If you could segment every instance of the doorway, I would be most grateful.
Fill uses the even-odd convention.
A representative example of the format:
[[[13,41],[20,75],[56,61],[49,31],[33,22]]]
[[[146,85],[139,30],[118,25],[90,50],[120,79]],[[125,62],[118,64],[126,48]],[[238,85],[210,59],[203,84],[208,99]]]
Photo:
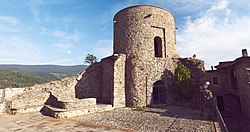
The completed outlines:
[[[224,105],[223,96],[217,96],[217,106],[219,110],[220,111],[224,111]]]
[[[232,94],[225,94],[224,97],[225,109],[228,113],[235,114],[241,114],[241,107],[240,100],[239,96]]]
[[[157,81],[153,84],[152,100],[153,104],[165,104],[166,102],[166,88],[164,82],[161,80]]]

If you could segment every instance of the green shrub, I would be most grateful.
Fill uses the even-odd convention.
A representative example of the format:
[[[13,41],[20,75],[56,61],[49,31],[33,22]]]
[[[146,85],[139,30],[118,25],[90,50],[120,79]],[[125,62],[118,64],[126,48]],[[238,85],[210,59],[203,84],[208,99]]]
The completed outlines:
[[[186,99],[191,98],[194,92],[194,88],[191,80],[191,73],[188,68],[179,62],[176,70],[175,71],[175,91],[181,98]]]

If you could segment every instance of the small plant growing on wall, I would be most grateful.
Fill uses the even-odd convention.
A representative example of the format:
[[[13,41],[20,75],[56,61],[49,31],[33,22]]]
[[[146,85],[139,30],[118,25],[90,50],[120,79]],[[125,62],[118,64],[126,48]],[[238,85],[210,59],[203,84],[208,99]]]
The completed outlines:
[[[97,59],[95,55],[91,54],[87,54],[85,58],[84,64],[85,63],[87,63],[91,65],[95,63],[97,63]]]
[[[179,98],[186,99],[190,99],[195,91],[191,80],[191,73],[188,68],[179,62],[178,61],[177,69],[175,71],[175,82],[174,91],[181,97]]]

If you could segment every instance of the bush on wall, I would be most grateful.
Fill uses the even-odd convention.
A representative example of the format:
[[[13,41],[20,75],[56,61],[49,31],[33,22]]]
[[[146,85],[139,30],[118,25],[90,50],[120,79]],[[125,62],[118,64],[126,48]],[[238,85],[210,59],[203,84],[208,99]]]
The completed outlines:
[[[191,80],[191,73],[188,68],[179,62],[177,66],[177,69],[175,71],[175,88],[174,86],[175,92],[181,97],[179,98],[186,99],[190,99],[195,91]]]

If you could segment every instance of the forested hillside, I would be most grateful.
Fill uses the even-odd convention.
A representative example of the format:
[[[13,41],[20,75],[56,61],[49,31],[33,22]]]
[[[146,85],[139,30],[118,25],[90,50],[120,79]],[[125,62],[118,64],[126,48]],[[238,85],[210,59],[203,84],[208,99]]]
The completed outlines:
[[[45,83],[49,81],[49,79],[44,78],[34,75],[27,73],[20,72],[16,72],[8,70],[0,70],[0,89],[9,87],[7,88],[13,87],[15,88],[20,87],[31,86],[37,84]]]
[[[71,76],[77,74],[81,71],[85,70],[88,66],[84,65],[67,66],[49,65],[0,65],[0,70],[6,70],[19,72],[23,72],[28,73],[41,77],[51,80],[55,80],[64,78],[65,77]]]
[[[13,87],[19,87],[30,86],[36,84],[43,83],[64,78],[70,76],[75,75],[84,70],[89,66],[84,65],[68,66],[48,65],[0,65],[0,88]]]

